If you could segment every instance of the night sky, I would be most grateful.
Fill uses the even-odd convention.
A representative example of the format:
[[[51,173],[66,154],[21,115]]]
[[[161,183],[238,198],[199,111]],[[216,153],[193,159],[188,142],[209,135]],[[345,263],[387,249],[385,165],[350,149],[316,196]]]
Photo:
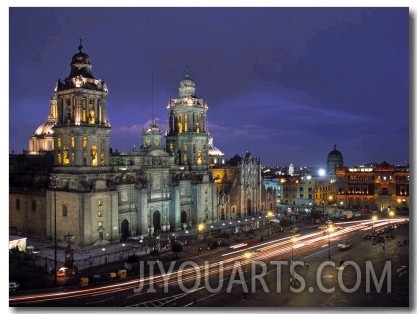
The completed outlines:
[[[9,13],[9,152],[19,153],[28,148],[29,135],[48,119],[50,99],[57,81],[69,76],[71,58],[78,50],[80,37],[85,51],[91,58],[93,76],[105,81],[109,89],[107,111],[112,128],[110,146],[116,151],[129,151],[141,145],[141,133],[155,116],[164,133],[167,127],[167,104],[170,98],[177,98],[179,83],[187,71],[196,83],[196,94],[208,102],[207,121],[215,146],[225,153],[227,159],[249,151],[265,165],[287,166],[292,162],[296,166],[325,167],[327,156],[335,144],[342,153],[345,165],[352,166],[375,161],[402,164],[409,162],[409,86],[409,11],[407,7],[367,8],[360,7],[316,8],[253,7],[155,8],[92,8],[10,7]]]

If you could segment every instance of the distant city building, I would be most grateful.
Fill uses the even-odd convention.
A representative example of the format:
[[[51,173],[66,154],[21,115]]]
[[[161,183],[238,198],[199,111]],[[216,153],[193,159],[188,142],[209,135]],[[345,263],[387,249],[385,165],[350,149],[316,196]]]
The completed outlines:
[[[294,167],[293,163],[290,163],[288,170],[288,174],[291,176],[295,175],[294,174]]]
[[[265,186],[273,188],[276,193],[277,205],[280,209],[293,208],[297,209],[316,207],[322,210],[323,205],[333,210],[338,209],[366,209],[383,211],[397,209],[407,211],[409,206],[409,166],[393,166],[384,161],[382,164],[370,163],[364,166],[347,167],[343,165],[343,156],[335,147],[328,155],[327,162],[328,169],[326,174],[320,175],[317,169],[309,167],[298,167],[292,164],[287,168],[264,168],[262,172]],[[293,175],[290,175],[290,168],[294,169]]]
[[[331,176],[335,176],[336,174],[336,170],[343,167],[343,156],[341,152],[336,149],[336,145],[334,145],[334,149],[333,150],[329,152],[327,159],[327,175]]]

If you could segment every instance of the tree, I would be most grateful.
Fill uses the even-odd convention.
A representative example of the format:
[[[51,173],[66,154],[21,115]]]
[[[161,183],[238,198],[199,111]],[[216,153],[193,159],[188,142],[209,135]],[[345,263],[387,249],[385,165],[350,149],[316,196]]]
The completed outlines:
[[[130,255],[129,257],[128,255],[127,262],[130,263],[137,263],[139,260],[139,256],[135,255]]]

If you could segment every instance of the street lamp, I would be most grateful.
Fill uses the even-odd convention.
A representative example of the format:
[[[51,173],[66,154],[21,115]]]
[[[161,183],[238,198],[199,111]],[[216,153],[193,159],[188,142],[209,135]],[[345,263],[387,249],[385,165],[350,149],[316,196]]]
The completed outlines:
[[[330,235],[334,230],[334,229],[333,225],[329,225],[328,230],[328,258],[329,262],[331,258],[330,251]]]
[[[379,218],[375,215],[373,215],[372,218],[372,231],[374,234],[374,225],[375,221]]]
[[[392,210],[390,210],[388,214],[389,214],[389,227],[391,224],[391,219],[395,214],[396,213]]]
[[[57,221],[56,223],[57,218],[56,199],[57,181],[57,177],[55,176],[53,176],[54,184],[54,286],[58,285],[57,284]]]
[[[198,226],[199,236],[199,243],[201,239],[201,234],[204,228],[204,224],[202,223],[201,222]]]
[[[294,261],[294,244],[297,240],[295,235],[294,234],[291,236],[292,252],[291,265]]]

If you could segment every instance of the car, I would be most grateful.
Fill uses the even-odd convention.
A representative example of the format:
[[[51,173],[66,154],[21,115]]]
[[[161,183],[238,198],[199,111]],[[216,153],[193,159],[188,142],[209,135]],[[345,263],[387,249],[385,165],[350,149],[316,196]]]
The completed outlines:
[[[298,227],[293,227],[289,229],[290,233],[295,234],[299,233],[299,231]]]
[[[349,241],[345,241],[338,244],[338,250],[344,250],[349,249],[351,244],[350,243]]]
[[[20,287],[20,283],[16,282],[9,282],[9,291],[15,291]]]
[[[40,250],[36,247],[33,245],[28,245],[26,249],[26,252],[30,254],[39,254],[40,252]]]

